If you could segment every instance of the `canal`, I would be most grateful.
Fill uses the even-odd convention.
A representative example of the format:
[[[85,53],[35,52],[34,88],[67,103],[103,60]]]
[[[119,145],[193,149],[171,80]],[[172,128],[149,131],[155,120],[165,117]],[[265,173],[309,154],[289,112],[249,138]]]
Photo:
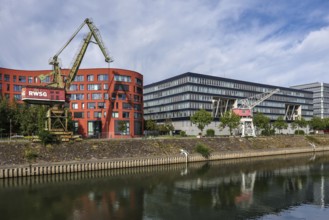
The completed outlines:
[[[101,219],[190,219],[311,219],[328,219],[329,213],[329,153],[324,153],[282,156],[253,159],[228,160],[205,163],[196,163],[112,170],[20,178],[0,179],[0,219],[49,220],[57,220],[70,219],[74,220]]]

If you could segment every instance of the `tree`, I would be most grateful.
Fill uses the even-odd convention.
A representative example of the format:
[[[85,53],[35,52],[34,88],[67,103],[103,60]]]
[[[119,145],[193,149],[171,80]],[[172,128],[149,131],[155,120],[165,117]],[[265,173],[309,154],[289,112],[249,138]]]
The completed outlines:
[[[280,134],[282,129],[287,129],[288,127],[288,125],[286,121],[284,120],[283,116],[279,116],[275,122],[274,121],[273,126],[274,128],[279,130],[279,132]]]
[[[219,127],[222,128],[228,127],[229,129],[231,137],[233,134],[233,129],[239,128],[238,127],[240,123],[240,116],[239,116],[232,111],[228,112],[228,110],[220,119],[221,125],[220,123]]]
[[[326,121],[322,119],[319,117],[316,116],[312,118],[309,122],[310,128],[312,128],[314,130],[324,130],[326,127]]]
[[[262,113],[258,113],[254,115],[253,121],[255,126],[258,131],[261,131],[262,134],[266,135],[270,135],[275,132],[274,131],[271,127],[270,120],[271,119],[267,117]]]
[[[128,126],[127,125],[127,121],[119,121],[118,124],[118,129],[121,133],[121,135],[123,135],[127,134],[127,130]]]
[[[148,119],[150,120],[146,120],[145,125],[146,130],[148,130],[153,131],[158,130],[158,126],[156,122],[154,120]]]
[[[303,128],[307,126],[307,122],[304,118],[300,117],[298,117],[292,124],[292,128],[295,129],[297,128],[297,134],[299,134],[300,128]]]
[[[211,123],[213,119],[210,113],[203,109],[201,109],[194,113],[195,114],[190,117],[191,122],[196,125],[201,132],[202,135],[202,133],[204,128]]]

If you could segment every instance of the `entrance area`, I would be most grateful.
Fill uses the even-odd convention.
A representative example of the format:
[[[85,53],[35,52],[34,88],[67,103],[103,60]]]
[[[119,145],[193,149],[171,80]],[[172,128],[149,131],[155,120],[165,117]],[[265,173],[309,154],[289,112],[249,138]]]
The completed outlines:
[[[102,125],[101,121],[88,121],[88,137],[99,138],[101,137],[101,132],[102,134],[101,128],[102,130]]]

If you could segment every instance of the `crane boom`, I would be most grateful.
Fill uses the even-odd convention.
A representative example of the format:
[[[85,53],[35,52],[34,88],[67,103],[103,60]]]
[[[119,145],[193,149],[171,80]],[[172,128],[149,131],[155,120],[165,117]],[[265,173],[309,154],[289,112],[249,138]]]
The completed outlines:
[[[255,95],[251,97],[244,99],[238,101],[238,104],[240,108],[252,109],[259,104],[265,100],[269,98],[274,94],[280,91],[281,90],[277,88],[277,89],[267,92]]]

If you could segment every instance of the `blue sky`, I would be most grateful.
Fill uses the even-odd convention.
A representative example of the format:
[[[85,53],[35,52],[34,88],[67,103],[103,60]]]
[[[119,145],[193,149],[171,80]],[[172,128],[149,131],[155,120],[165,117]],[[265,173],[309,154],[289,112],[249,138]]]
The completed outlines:
[[[114,60],[111,67],[133,70],[142,73],[146,84],[165,79],[186,72],[192,72],[280,86],[289,86],[317,81],[329,83],[329,0],[167,0],[64,0],[0,0],[0,67],[29,70],[49,69],[48,60],[59,50],[85,18],[91,18],[99,29],[105,44]],[[108,67],[97,45],[90,45],[80,68]],[[83,36],[88,31],[85,27],[60,56],[63,68],[69,68]]]

